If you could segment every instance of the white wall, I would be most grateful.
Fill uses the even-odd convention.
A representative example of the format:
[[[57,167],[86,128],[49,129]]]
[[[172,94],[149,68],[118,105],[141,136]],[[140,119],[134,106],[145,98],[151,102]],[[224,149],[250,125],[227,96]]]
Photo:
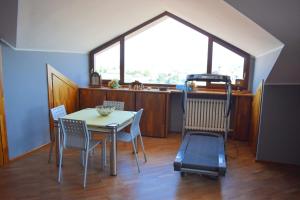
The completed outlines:
[[[116,0],[91,0],[87,1],[79,0],[19,0],[18,31],[18,48],[25,49],[51,50],[58,51],[81,52],[86,52],[138,25],[151,18],[165,11],[168,11],[223,39],[232,44],[255,56],[279,47],[282,43],[257,25],[221,0],[128,0],[124,1]]]

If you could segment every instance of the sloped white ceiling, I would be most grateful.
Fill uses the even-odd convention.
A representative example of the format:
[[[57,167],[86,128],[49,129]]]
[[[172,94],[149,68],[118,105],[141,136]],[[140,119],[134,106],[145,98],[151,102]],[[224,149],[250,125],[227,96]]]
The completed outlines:
[[[18,12],[17,41],[16,47],[19,49],[72,52],[87,52],[130,29],[163,12],[168,11],[184,19],[209,32],[255,56],[257,56],[271,50],[283,45],[282,43],[266,31],[234,9],[222,0],[42,0],[19,0]]]

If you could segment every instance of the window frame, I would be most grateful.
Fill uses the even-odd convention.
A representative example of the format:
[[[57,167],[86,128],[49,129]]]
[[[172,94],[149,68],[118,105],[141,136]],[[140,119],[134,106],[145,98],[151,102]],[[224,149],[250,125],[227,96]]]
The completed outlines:
[[[125,37],[130,34],[158,20],[163,17],[167,16],[179,22],[208,37],[208,44],[207,67],[207,73],[211,73],[212,67],[213,43],[214,42],[235,53],[244,58],[244,69],[243,73],[244,79],[244,88],[249,90],[249,86],[250,60],[250,54],[231,44],[204,30],[177,16],[167,11],[162,13],[143,23],[116,37],[109,41],[97,47],[89,52],[89,76],[94,72],[94,55],[117,42],[121,43],[120,44],[120,84],[126,85],[129,83],[124,83],[124,71],[125,41]],[[216,89],[224,87],[223,85],[217,84],[207,83],[206,88],[211,88]],[[153,86],[162,86],[175,87],[175,84],[158,84],[153,83],[144,85]],[[103,80],[104,84],[111,80]]]

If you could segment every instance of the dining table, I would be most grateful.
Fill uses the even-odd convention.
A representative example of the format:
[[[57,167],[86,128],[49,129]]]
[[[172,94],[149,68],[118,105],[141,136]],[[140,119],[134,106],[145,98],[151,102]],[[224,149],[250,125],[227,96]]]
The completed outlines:
[[[110,139],[111,143],[110,148],[110,173],[113,177],[117,175],[117,133],[132,123],[134,117],[136,112],[132,111],[125,111],[115,110],[107,116],[103,116],[99,114],[95,108],[86,108],[73,113],[71,113],[63,117],[66,119],[83,120],[86,122],[88,130],[97,133],[101,134],[105,133],[106,134],[110,134]]]

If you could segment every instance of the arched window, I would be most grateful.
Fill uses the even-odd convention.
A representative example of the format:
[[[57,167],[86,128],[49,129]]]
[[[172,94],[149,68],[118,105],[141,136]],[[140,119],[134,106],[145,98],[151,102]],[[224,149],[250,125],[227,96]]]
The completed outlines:
[[[145,84],[183,84],[187,74],[200,73],[224,74],[230,76],[234,85],[236,79],[244,80],[244,86],[246,89],[248,84],[249,64],[249,54],[207,32],[168,12],[165,12],[160,15],[132,29],[95,49],[90,52],[91,72],[95,71],[101,74],[104,80],[119,79],[121,83],[130,83],[137,80]],[[215,86],[215,83],[209,83],[208,86]]]

